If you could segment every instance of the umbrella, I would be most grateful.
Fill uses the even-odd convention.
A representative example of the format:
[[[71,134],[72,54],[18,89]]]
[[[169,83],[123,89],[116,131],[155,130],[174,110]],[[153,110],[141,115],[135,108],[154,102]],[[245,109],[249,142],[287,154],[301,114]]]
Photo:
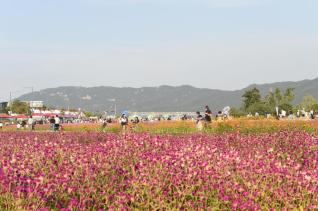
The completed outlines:
[[[230,111],[230,107],[228,106],[224,108],[223,108],[222,112],[224,112],[222,113],[228,115]]]
[[[124,111],[122,111],[121,114],[124,115],[128,116],[129,112],[126,110]]]

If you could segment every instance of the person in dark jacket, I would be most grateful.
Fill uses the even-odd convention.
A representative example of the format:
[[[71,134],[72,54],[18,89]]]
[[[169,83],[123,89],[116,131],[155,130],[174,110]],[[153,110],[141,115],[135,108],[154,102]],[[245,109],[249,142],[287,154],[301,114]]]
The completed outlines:
[[[127,116],[124,114],[123,113],[120,119],[120,122],[121,126],[124,131],[126,130],[128,125],[128,121],[129,121]]]
[[[209,107],[207,106],[205,106],[205,120],[207,123],[211,123],[212,119],[212,113]]]
[[[51,130],[54,130],[55,128],[55,121],[54,116],[51,116],[49,120],[50,126],[51,126]]]

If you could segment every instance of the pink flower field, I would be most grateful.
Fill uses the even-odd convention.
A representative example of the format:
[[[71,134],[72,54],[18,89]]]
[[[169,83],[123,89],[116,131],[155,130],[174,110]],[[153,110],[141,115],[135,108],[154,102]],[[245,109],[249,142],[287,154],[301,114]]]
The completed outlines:
[[[304,132],[290,132],[268,133],[253,135],[245,135],[237,133],[218,135],[214,134],[170,135],[128,134],[122,135],[99,133],[52,133],[6,132],[0,133],[0,210],[164,210],[265,210],[318,209],[318,137]]]

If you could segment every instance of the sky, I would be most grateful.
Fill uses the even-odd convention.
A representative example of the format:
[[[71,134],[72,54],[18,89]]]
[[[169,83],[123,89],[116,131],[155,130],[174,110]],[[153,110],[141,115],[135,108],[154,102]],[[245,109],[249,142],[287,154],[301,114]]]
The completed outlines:
[[[318,0],[312,0],[53,0],[0,0],[0,101],[8,100],[11,92],[13,98],[31,91],[31,87],[36,91],[46,88],[62,86],[99,86],[136,87],[168,85],[191,85],[195,87],[230,90],[241,89],[253,83],[266,83],[282,81],[294,81],[318,78]]]

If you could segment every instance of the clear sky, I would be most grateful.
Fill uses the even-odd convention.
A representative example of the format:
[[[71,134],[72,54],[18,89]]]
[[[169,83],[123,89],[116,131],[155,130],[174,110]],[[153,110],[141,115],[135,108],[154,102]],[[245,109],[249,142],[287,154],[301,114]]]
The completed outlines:
[[[11,90],[14,98],[30,90],[31,85],[36,91],[44,88],[70,85],[93,86],[128,86],[132,87],[187,84],[199,87],[232,90],[242,88],[252,83],[264,83],[291,80],[295,81],[318,77],[318,0],[312,0],[0,0],[0,100],[7,100]]]

